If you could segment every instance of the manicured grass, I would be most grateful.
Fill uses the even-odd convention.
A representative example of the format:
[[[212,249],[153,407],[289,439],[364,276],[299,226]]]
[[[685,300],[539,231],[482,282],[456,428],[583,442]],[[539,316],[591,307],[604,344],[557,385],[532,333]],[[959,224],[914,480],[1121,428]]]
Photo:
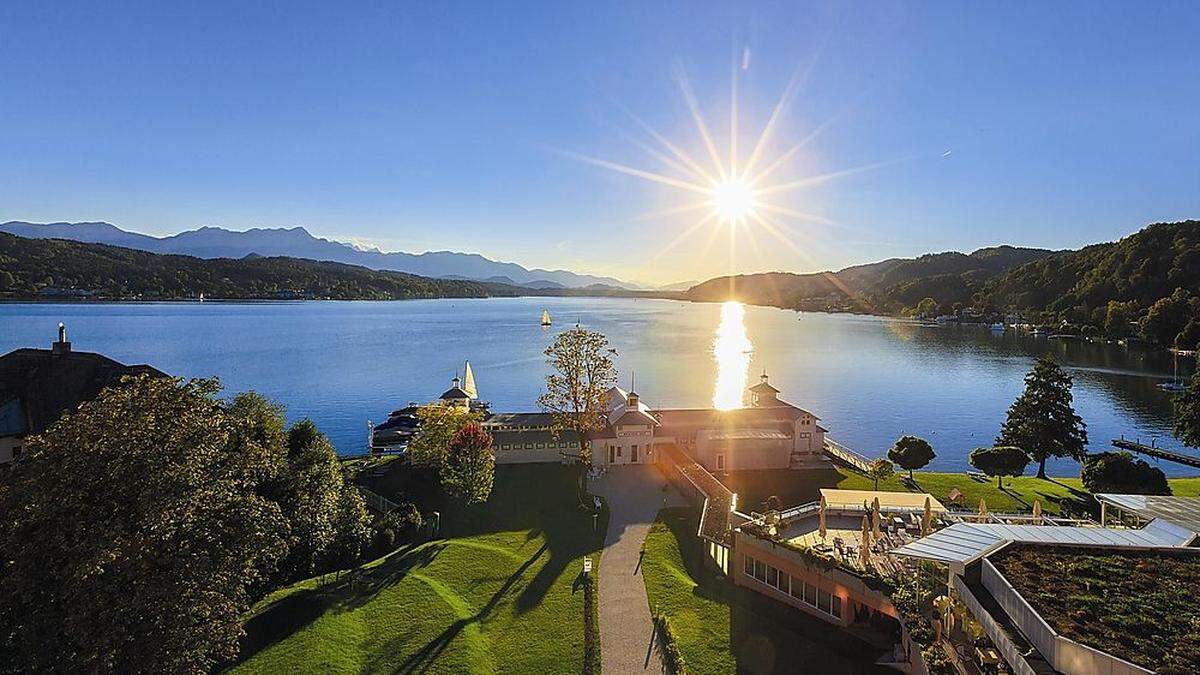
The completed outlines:
[[[1005,577],[1059,634],[1159,672],[1178,673],[1200,673],[1200,610],[1195,603],[1195,589],[1200,583],[1200,556],[1196,552],[1100,551],[1093,549],[1057,548],[1018,546],[1004,551],[991,560]]]
[[[233,668],[236,672],[290,672],[577,673],[582,669],[584,634],[583,588],[580,577],[583,556],[591,554],[597,563],[601,536],[593,533],[592,517],[577,505],[578,470],[556,465],[498,466],[495,490],[487,505],[442,513],[442,536],[448,536],[376,560],[364,570],[364,581],[321,584],[314,578],[278,591],[257,604],[247,622],[242,662]]]
[[[1046,513],[1059,513],[1068,504],[1074,504],[1076,509],[1089,508],[1094,501],[1083,488],[1079,478],[1055,478],[1041,479],[1031,476],[1004,479],[1004,490],[998,488],[994,479],[983,481],[972,478],[963,473],[915,472],[915,485],[908,484],[906,472],[879,482],[879,489],[889,491],[925,491],[948,504],[948,494],[956,487],[964,496],[960,503],[967,508],[976,509],[982,497],[991,511],[1031,511],[1035,499],[1040,500]],[[874,489],[874,481],[859,473],[841,467],[822,470],[806,471],[773,470],[732,472],[719,478],[738,495],[738,510],[763,510],[767,499],[772,495],[778,496],[784,507],[805,503],[819,499],[819,488],[832,488],[866,490]],[[1181,496],[1200,496],[1200,477],[1169,479],[1174,494]]]
[[[882,652],[807,614],[744,589],[738,588],[704,564],[704,551],[695,536],[699,512],[690,508],[670,508],[662,510],[646,539],[646,555],[641,567],[651,608],[669,617],[689,673],[773,673],[796,672],[883,673],[896,672],[873,664]]]

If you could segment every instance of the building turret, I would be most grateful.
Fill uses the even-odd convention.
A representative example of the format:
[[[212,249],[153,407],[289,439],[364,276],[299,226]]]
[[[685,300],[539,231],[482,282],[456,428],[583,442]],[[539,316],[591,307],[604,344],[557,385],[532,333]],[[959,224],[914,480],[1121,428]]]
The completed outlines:
[[[779,405],[780,403],[777,397],[779,390],[769,384],[767,373],[764,371],[760,377],[760,383],[754,386],[749,388],[751,395],[751,405],[754,407],[771,407]]]
[[[61,322],[58,325],[58,340],[52,344],[51,352],[55,355],[65,355],[71,351],[71,343],[67,340],[67,336],[65,324]]]

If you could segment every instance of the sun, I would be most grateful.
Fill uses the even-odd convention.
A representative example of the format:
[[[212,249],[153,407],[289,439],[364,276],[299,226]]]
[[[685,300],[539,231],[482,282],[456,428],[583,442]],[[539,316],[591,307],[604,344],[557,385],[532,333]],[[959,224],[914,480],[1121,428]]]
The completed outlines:
[[[756,201],[754,188],[746,181],[739,179],[731,179],[715,183],[711,190],[711,198],[713,210],[718,220],[723,223],[736,223],[745,221],[755,215]]]

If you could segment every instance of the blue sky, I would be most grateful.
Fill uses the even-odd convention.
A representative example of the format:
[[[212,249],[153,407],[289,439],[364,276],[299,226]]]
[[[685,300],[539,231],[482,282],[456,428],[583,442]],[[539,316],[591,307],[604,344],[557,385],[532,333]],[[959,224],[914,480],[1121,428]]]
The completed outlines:
[[[1200,216],[1200,3],[900,3],[865,3],[221,3],[1,3],[0,11],[0,220],[105,220],[136,231],[162,235],[207,224],[235,229],[303,225],[316,235],[398,250],[464,250],[531,266],[560,267],[662,283],[738,271],[831,269],[892,256],[1006,243],[1058,248],[1114,239],[1150,222]],[[677,73],[686,74],[720,149],[728,148],[731,73],[738,64],[741,147],[748,151],[793,73],[812,66],[765,150],[769,158],[822,128],[774,177],[784,181],[871,165],[882,166],[772,197],[780,204],[823,220],[777,222],[784,243],[753,223],[738,233],[732,264],[725,234],[706,227],[664,252],[705,210],[646,219],[640,216],[695,202],[694,194],[578,161],[571,152],[676,175],[633,140],[651,144],[628,110],[697,160],[707,157],[680,93]]]

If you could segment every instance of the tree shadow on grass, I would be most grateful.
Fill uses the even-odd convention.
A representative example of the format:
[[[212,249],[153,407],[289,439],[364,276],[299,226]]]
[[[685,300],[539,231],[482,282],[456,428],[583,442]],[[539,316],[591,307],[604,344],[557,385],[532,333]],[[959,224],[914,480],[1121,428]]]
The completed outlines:
[[[419,547],[409,547],[396,552],[377,566],[363,571],[355,577],[351,572],[334,581],[291,593],[274,602],[246,621],[238,658],[231,665],[245,661],[267,648],[299,631],[330,611],[344,611],[362,605],[384,588],[398,582],[413,569],[427,565],[446,547],[442,542]]]
[[[403,673],[424,672],[429,669],[450,644],[469,626],[484,622],[500,602],[520,580],[531,566],[548,551],[548,545],[545,544],[521,565],[474,615],[456,620],[436,637],[402,663],[394,672]]]

